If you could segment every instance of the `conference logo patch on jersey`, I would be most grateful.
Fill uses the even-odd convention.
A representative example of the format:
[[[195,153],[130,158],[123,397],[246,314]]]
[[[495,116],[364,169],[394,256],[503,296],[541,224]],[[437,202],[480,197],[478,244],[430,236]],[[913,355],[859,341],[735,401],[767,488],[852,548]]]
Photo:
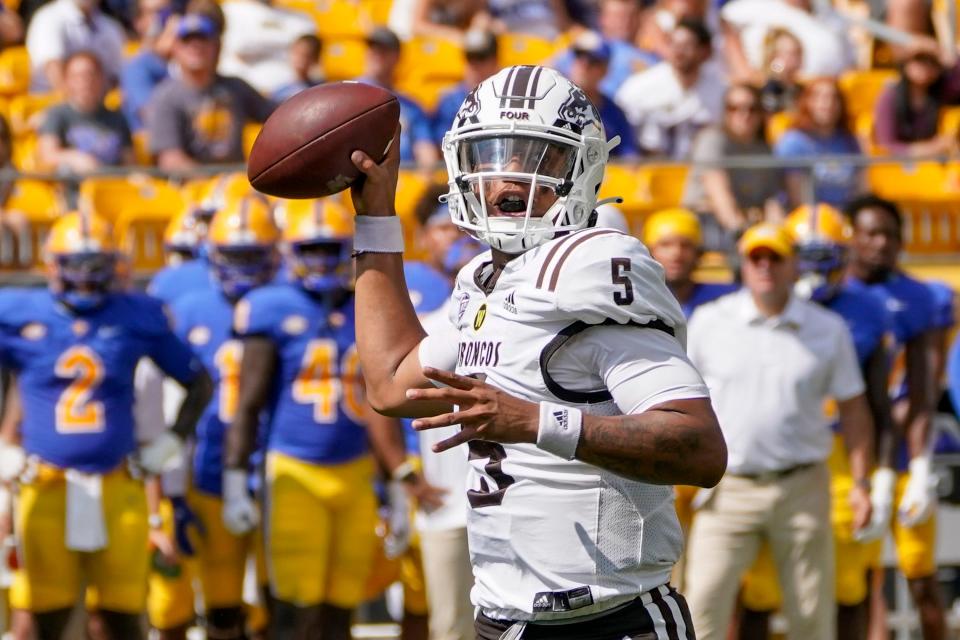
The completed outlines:
[[[344,326],[346,322],[346,316],[342,312],[336,311],[331,311],[328,316],[328,322],[331,326],[335,328],[339,328]]]
[[[47,333],[47,328],[44,324],[36,322],[31,322],[22,327],[20,333],[21,337],[27,340],[36,341],[43,339]]]
[[[209,328],[205,326],[197,326],[190,330],[188,337],[188,342],[192,345],[200,347],[208,344],[211,338],[211,332]]]
[[[242,300],[236,304],[234,312],[233,326],[236,333],[242,335],[248,331],[251,309],[249,302],[246,300]]]
[[[473,328],[475,331],[479,331],[483,324],[487,314],[487,307],[485,302],[479,308],[475,316],[473,323]]]
[[[86,335],[90,330],[90,326],[88,322],[84,320],[77,320],[72,323],[71,329],[73,333],[76,337],[82,337]]]
[[[303,333],[307,330],[308,322],[304,316],[298,315],[292,315],[284,319],[281,325],[282,330],[288,335],[293,336],[304,334]],[[331,324],[333,324],[332,317],[331,318]]]

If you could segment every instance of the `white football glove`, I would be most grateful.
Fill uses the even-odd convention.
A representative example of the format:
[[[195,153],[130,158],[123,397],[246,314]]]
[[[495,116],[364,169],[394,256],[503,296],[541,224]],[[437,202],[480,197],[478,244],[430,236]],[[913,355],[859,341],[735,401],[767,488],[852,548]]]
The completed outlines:
[[[391,481],[387,488],[390,511],[388,522],[388,531],[384,540],[384,552],[387,559],[394,559],[400,556],[409,548],[411,535],[411,523],[409,498],[402,482],[398,481]]]
[[[19,478],[26,467],[27,456],[21,446],[5,443],[0,443],[0,481],[5,482],[11,482]]]
[[[225,528],[231,533],[237,536],[245,535],[254,529],[259,523],[259,511],[256,503],[250,494],[248,488],[248,475],[246,471],[241,469],[226,469],[223,476],[223,500],[222,517]]]
[[[140,448],[138,456],[139,465],[144,471],[150,474],[160,474],[175,467],[181,463],[184,449],[184,444],[182,439],[170,431],[164,431],[157,437]]]
[[[881,467],[876,470],[872,476],[870,498],[872,509],[872,513],[870,521],[865,527],[853,533],[854,540],[861,542],[868,542],[882,538],[888,530],[893,511],[894,489],[896,478],[895,472],[890,467]]]
[[[914,527],[924,523],[932,516],[937,504],[937,496],[936,492],[937,480],[931,469],[932,464],[929,456],[923,455],[911,459],[909,465],[909,475],[906,487],[898,507],[898,520],[905,527]]]

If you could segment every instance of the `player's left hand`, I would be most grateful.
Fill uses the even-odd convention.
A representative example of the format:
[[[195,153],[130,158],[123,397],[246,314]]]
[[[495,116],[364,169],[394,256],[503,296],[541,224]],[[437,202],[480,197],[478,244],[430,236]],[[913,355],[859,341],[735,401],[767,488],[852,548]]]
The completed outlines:
[[[176,565],[179,561],[179,555],[172,539],[163,529],[150,529],[148,536],[148,541],[150,546],[158,551],[165,561],[171,565]]]
[[[853,515],[853,530],[856,532],[864,529],[870,524],[872,513],[872,506],[869,491],[863,487],[859,486],[854,486],[850,493],[849,500]]]
[[[394,559],[402,555],[409,548],[411,536],[410,506],[406,490],[400,482],[394,481],[388,484],[387,489],[390,511],[390,515],[388,519],[388,531],[384,541],[384,553],[387,559]]]
[[[423,376],[448,386],[433,389],[425,388],[409,389],[406,394],[409,399],[448,403],[457,406],[456,411],[429,418],[420,418],[413,421],[412,425],[416,431],[456,425],[462,426],[459,433],[434,445],[432,450],[439,453],[473,440],[483,440],[504,443],[536,443],[539,426],[539,404],[517,398],[478,379],[425,366]]]
[[[925,523],[932,515],[937,505],[936,480],[932,473],[930,459],[926,456],[918,456],[910,460],[909,467],[909,474],[907,484],[898,507],[898,520],[904,527],[914,527]]]
[[[182,439],[170,431],[166,431],[139,449],[138,461],[141,468],[149,474],[159,474],[172,468],[180,462],[183,454],[183,443]]]

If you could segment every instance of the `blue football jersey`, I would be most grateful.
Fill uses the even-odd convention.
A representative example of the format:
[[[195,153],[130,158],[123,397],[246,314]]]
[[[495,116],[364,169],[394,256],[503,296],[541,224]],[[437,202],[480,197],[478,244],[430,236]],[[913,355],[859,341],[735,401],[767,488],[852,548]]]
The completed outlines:
[[[160,300],[165,304],[170,305],[179,297],[193,291],[207,291],[212,289],[210,271],[208,261],[203,258],[192,259],[178,265],[168,266],[160,270],[151,281],[147,288],[147,292]]]
[[[861,368],[865,367],[870,357],[884,342],[886,336],[892,327],[890,314],[875,296],[861,290],[852,290],[847,286],[843,286],[824,306],[838,314],[843,318],[852,336],[858,360]]]
[[[685,302],[681,303],[681,308],[686,318],[689,319],[697,307],[712,301],[722,296],[735,291],[739,290],[739,285],[731,283],[696,283],[691,297]]]
[[[239,389],[239,374],[242,356],[242,344],[232,333],[234,305],[218,291],[213,289],[206,292],[196,291],[180,296],[171,308],[177,335],[187,344],[206,369],[214,385],[214,392],[197,425],[192,473],[195,488],[214,495],[220,495],[223,470],[224,435],[235,414]]]
[[[185,344],[172,331],[160,302],[146,295],[130,293],[111,294],[99,309],[80,315],[71,312],[46,290],[10,289],[0,292],[0,362],[18,374],[18,383],[23,405],[22,440],[25,451],[57,466],[92,473],[106,472],[118,466],[136,447],[133,411],[135,366],[142,357],[150,357],[168,376],[188,385],[202,368]]]
[[[852,277],[847,280],[847,286],[850,291],[866,291],[872,295],[887,309],[891,319],[893,335],[899,347],[932,328],[936,313],[934,296],[927,285],[902,273],[896,273],[883,282],[867,284],[860,280]]]
[[[335,308],[328,306],[323,297],[312,295],[297,284],[274,284],[252,291],[237,304],[234,321],[234,332],[237,337],[265,336],[277,346],[278,369],[274,377],[268,420],[268,450],[277,451],[312,463],[335,464],[355,459],[369,451],[364,421],[366,405],[356,346],[353,301],[349,298]]]
[[[952,287],[942,281],[925,281],[933,296],[935,307],[935,311],[934,318],[932,323],[934,328],[941,329],[951,329],[955,322],[955,316],[954,303],[955,293]]]

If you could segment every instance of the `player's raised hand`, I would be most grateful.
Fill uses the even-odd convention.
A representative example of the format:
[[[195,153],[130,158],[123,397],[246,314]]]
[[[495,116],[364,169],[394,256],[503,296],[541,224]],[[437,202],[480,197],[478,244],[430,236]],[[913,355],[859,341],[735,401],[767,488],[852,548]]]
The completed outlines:
[[[399,172],[400,154],[399,148],[400,144],[401,125],[398,124],[386,156],[381,164],[377,164],[368,154],[356,149],[351,155],[351,159],[355,166],[364,174],[364,178],[355,182],[351,187],[351,196],[357,214],[380,216],[395,215],[395,199]]]
[[[457,410],[430,418],[419,418],[412,423],[415,430],[436,428],[459,424],[462,430],[456,435],[433,445],[433,452],[441,452],[472,440],[484,440],[505,443],[536,443],[539,426],[539,405],[510,395],[476,378],[464,376],[451,372],[425,367],[422,372],[426,378],[442,383],[445,387],[430,389],[409,389],[406,394],[409,399],[441,402],[456,405]]]

